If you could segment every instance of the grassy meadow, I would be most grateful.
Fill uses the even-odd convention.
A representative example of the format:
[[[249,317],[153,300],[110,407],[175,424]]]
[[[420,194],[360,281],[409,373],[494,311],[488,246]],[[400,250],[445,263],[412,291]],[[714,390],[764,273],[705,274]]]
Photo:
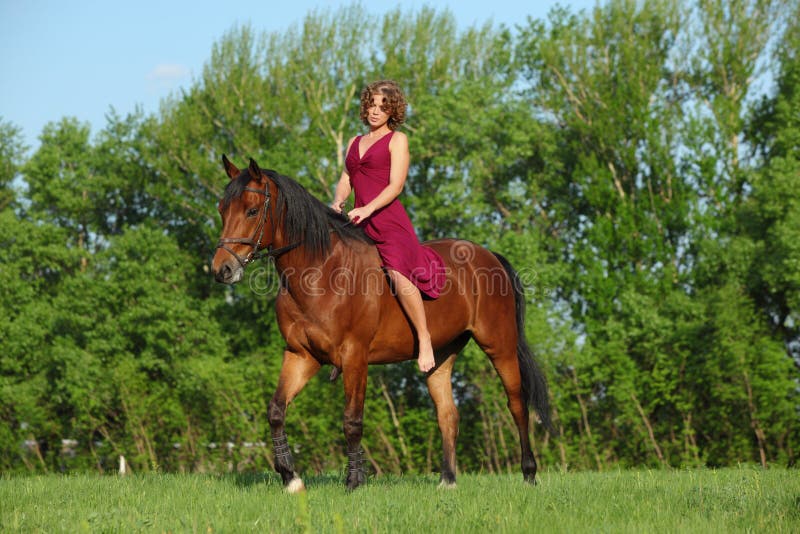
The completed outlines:
[[[613,532],[800,532],[800,473],[794,470],[743,467],[717,470],[580,472],[576,473],[544,472],[536,488],[523,483],[521,475],[461,475],[456,490],[438,489],[435,475],[388,476],[369,480],[366,486],[347,494],[339,474],[306,477],[307,493],[288,496],[275,475],[198,475],[150,474],[129,476],[65,475],[0,477],[0,531],[5,532],[341,532]]]

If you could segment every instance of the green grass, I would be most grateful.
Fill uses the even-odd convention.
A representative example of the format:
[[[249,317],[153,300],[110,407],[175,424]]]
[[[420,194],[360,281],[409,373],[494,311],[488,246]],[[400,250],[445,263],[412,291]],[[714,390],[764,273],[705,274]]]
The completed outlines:
[[[223,476],[159,474],[126,477],[85,475],[0,477],[0,532],[139,532],[447,532],[738,532],[800,532],[800,472],[781,469],[740,468],[716,470],[661,471],[618,471],[603,473],[541,473],[537,487],[524,484],[521,475],[461,475],[456,490],[439,490],[434,475],[372,478],[366,486],[347,494],[339,475],[306,477],[307,493],[299,495],[285,494],[276,475],[227,475]]]

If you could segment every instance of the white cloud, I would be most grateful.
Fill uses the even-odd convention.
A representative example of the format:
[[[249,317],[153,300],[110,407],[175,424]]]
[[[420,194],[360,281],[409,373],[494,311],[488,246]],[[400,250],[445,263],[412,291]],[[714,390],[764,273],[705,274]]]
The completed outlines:
[[[148,81],[159,83],[168,83],[178,81],[189,76],[190,72],[189,68],[183,65],[177,64],[159,64],[146,75]]]

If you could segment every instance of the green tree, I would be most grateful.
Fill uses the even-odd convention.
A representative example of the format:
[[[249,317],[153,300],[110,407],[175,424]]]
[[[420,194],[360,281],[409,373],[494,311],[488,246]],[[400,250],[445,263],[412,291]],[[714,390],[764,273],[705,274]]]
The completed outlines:
[[[583,464],[601,468],[608,463],[730,463],[734,458],[765,461],[779,459],[787,449],[785,427],[790,415],[789,372],[767,327],[753,320],[754,303],[742,288],[754,251],[752,242],[738,238],[737,217],[752,192],[752,167],[741,159],[747,100],[753,97],[752,80],[767,57],[770,34],[786,20],[780,2],[700,2],[693,7],[677,2],[610,1],[584,17],[555,9],[547,25],[534,20],[521,30],[519,52],[533,101],[556,124],[559,166],[554,173],[544,174],[541,189],[553,215],[554,240],[545,241],[554,257],[573,268],[561,278],[560,298],[567,304],[580,343],[571,356],[556,364],[558,385],[569,401],[557,406]],[[731,430],[743,425],[752,431],[727,440]],[[742,310],[721,318],[720,312],[729,308]]]
[[[24,155],[27,148],[22,139],[22,133],[20,129],[11,123],[4,121],[0,116],[0,211],[4,211],[7,207],[12,206],[15,198],[15,193],[13,189],[13,181],[17,178]]]
[[[747,282],[752,296],[764,311],[771,327],[780,332],[795,361],[800,365],[800,237],[800,119],[797,111],[800,107],[800,27],[795,23],[789,27],[776,55],[781,68],[778,78],[776,95],[759,103],[748,130],[748,137],[760,162],[758,171],[752,178],[752,195],[737,215],[739,230],[753,241],[756,248]]]
[[[71,243],[79,248],[89,250],[93,249],[92,234],[92,219],[91,215],[93,200],[97,193],[93,186],[91,169],[90,130],[88,124],[81,124],[75,119],[66,118],[57,123],[50,123],[46,125],[40,137],[41,145],[25,166],[24,173],[31,202],[30,209],[35,215],[64,228],[69,228]]]
[[[708,386],[712,404],[724,403],[730,411],[722,409],[704,425],[709,435],[729,435],[731,428],[749,428],[749,433],[729,440],[727,448],[709,456],[709,462],[729,462],[736,456],[765,464],[792,456],[786,429],[796,417],[796,408],[792,408],[792,374],[790,360],[774,348],[782,341],[775,334],[774,320],[767,303],[769,291],[757,281],[771,269],[762,260],[762,248],[769,239],[765,234],[774,230],[770,213],[773,209],[763,179],[770,171],[759,171],[760,161],[746,155],[755,145],[747,146],[748,100],[755,100],[757,88],[754,83],[765,71],[771,52],[769,43],[777,41],[788,47],[792,39],[774,38],[790,21],[788,3],[780,1],[743,1],[720,3],[698,3],[699,37],[700,46],[690,69],[695,109],[687,123],[686,136],[691,155],[687,159],[687,173],[696,184],[699,196],[693,233],[695,263],[694,274],[697,297],[706,307],[706,328],[698,329],[704,337],[695,344],[710,339],[717,341],[704,352],[713,358],[717,371],[710,374],[730,387],[715,386],[700,379],[694,389],[701,391],[700,385]],[[784,55],[780,60],[783,75],[791,69],[791,56]],[[791,219],[792,201],[788,198],[783,212]],[[740,310],[739,314],[721,313],[721,306]],[[779,91],[785,92],[789,78],[779,81]],[[759,303],[765,308],[762,314],[752,315]],[[709,450],[715,449],[710,440],[703,445]]]
[[[524,72],[531,85],[529,96],[558,129],[556,160],[561,162],[539,185],[555,239],[548,245],[556,260],[570,266],[560,280],[560,298],[570,305],[570,315],[586,344],[557,364],[560,384],[571,394],[570,406],[557,406],[565,422],[579,439],[581,456],[599,468],[622,457],[664,462],[668,461],[653,427],[660,419],[666,429],[675,426],[678,415],[660,401],[662,389],[676,389],[677,354],[669,352],[669,311],[665,306],[680,289],[682,262],[681,240],[685,238],[692,196],[690,188],[680,180],[675,157],[680,104],[673,91],[675,76],[669,67],[683,14],[678,3],[666,1],[638,3],[614,0],[583,17],[560,10],[552,11],[548,26],[533,20],[522,31],[519,49]],[[612,437],[625,433],[624,442]]]
[[[51,402],[41,394],[48,389],[48,377],[46,360],[51,352],[53,317],[51,303],[60,293],[65,283],[78,270],[82,256],[80,251],[64,247],[69,231],[47,223],[41,224],[22,218],[11,209],[0,211],[0,282],[4,290],[0,293],[0,342],[2,346],[0,354],[0,466],[5,471],[26,465],[30,468],[47,468],[53,463],[45,460],[48,452],[39,447],[40,439],[43,447],[48,444],[54,446],[59,432],[57,415]],[[27,449],[23,449],[22,443],[27,443]]]
[[[316,11],[283,32],[260,33],[252,26],[234,26],[215,44],[200,77],[186,90],[165,100],[157,116],[111,114],[94,139],[87,126],[69,117],[45,126],[38,151],[27,158],[17,127],[0,121],[0,421],[0,470],[108,469],[122,453],[139,470],[211,471],[268,469],[272,448],[261,443],[267,434],[266,401],[276,384],[283,343],[272,312],[277,278],[269,264],[250,265],[244,282],[232,288],[214,284],[207,269],[221,225],[215,208],[227,181],[219,165],[222,153],[243,164],[249,157],[294,178],[324,202],[330,199],[349,138],[363,130],[358,115],[359,91],[369,80],[398,79],[411,104],[406,125],[413,161],[403,199],[422,238],[446,236],[470,239],[508,256],[527,288],[527,336],[550,376],[556,436],[534,427],[534,450],[545,465],[603,469],[618,465],[724,465],[739,462],[796,462],[798,435],[798,202],[798,7],[796,1],[610,0],[585,13],[556,8],[545,21],[530,20],[514,29],[485,24],[459,29],[451,12],[425,8],[373,16],[358,4],[334,11]],[[364,443],[367,458],[377,473],[436,470],[440,452],[438,430],[423,380],[412,363],[371,369]],[[471,344],[455,365],[454,390],[462,413],[458,463],[465,470],[518,471],[519,451],[500,382],[485,355]],[[302,470],[331,471],[342,466],[342,386],[319,373],[289,410],[287,422]],[[774,73],[775,93],[764,94],[763,72]]]

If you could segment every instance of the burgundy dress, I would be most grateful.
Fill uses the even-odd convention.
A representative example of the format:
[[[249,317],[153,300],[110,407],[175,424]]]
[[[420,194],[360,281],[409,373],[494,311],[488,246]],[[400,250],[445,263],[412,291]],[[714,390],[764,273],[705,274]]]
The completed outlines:
[[[445,285],[445,274],[444,263],[439,254],[432,249],[420,244],[409,218],[400,201],[396,198],[386,206],[376,211],[364,222],[359,223],[369,237],[374,240],[384,267],[400,272],[430,298],[437,298]],[[351,185],[355,193],[355,207],[362,207],[378,196],[389,183],[391,156],[389,149],[389,143],[394,132],[390,132],[369,147],[362,158],[359,153],[360,135],[354,140],[345,161]]]

